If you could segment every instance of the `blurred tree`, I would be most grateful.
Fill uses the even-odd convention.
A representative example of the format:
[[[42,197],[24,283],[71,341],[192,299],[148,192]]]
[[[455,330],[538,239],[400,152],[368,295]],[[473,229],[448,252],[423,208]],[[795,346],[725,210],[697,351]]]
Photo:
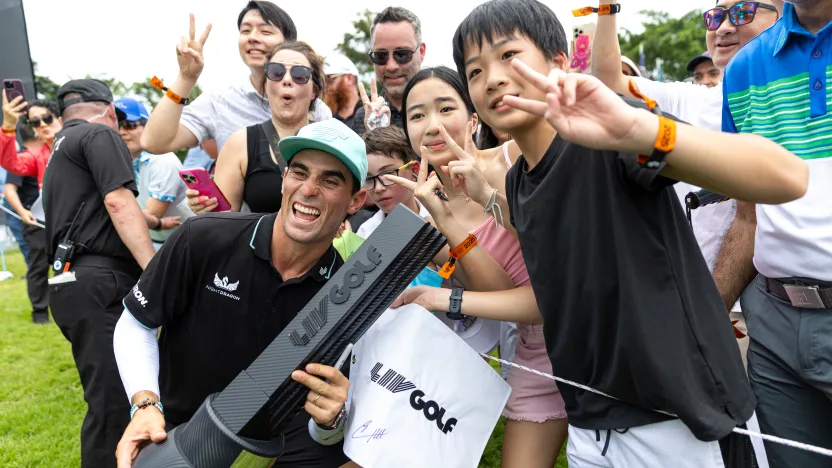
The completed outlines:
[[[345,33],[342,42],[336,46],[336,50],[348,57],[356,66],[362,75],[366,75],[373,72],[373,65],[368,54],[371,48],[371,29],[373,20],[376,14],[367,9],[357,14],[358,18],[352,22],[354,31]]]
[[[39,75],[37,73],[37,63],[33,61],[34,77],[38,99],[55,100],[55,95],[60,85],[48,77]]]
[[[655,68],[656,59],[660,59],[662,63],[661,67],[664,81],[682,81],[690,75],[686,69],[687,63],[694,57],[699,55],[706,50],[705,39],[706,30],[702,18],[702,11],[694,10],[679,18],[670,18],[667,12],[651,10],[644,10],[639,13],[647,18],[642,23],[645,30],[639,34],[635,34],[624,28],[619,35],[621,53],[637,63],[639,62],[639,46],[643,45],[646,67],[651,78],[655,79],[659,77],[658,69]]]

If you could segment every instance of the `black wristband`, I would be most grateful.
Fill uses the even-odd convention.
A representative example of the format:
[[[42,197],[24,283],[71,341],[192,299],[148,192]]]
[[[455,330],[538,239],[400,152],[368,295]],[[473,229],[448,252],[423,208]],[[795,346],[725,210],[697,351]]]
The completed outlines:
[[[157,222],[156,226],[152,228],[152,229],[156,231],[160,231],[162,228],[163,223],[161,219],[161,218],[153,216],[156,218]]]
[[[466,317],[460,312],[461,309],[462,297],[464,290],[462,287],[453,287],[452,292],[450,298],[449,311],[446,315],[449,319],[454,320],[462,320]]]

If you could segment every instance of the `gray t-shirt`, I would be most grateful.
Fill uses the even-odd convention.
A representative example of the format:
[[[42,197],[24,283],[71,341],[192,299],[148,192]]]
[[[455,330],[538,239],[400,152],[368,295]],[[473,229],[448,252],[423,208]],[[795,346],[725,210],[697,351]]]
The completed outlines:
[[[194,216],[193,212],[189,209],[185,200],[186,186],[179,176],[182,165],[174,153],[169,153],[154,155],[144,152],[137,159],[133,161],[135,178],[139,191],[137,202],[142,209],[146,209],[148,199],[153,198],[171,204],[163,216],[181,216],[180,221],[184,222],[186,218]],[[151,240],[158,243],[164,242],[176,228],[160,231],[150,230]]]
[[[233,133],[248,126],[261,123],[271,118],[271,110],[265,97],[259,95],[247,76],[243,81],[222,90],[205,92],[184,108],[180,123],[195,135],[200,143],[212,139],[216,141],[219,152]],[[318,98],[315,105],[315,122],[332,119],[332,111]]]

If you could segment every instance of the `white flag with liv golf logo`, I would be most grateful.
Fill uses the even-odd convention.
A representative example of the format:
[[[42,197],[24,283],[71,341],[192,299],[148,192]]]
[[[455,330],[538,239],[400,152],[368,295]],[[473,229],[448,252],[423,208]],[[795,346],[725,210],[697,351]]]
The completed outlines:
[[[354,347],[351,358],[349,415],[344,438],[344,453],[363,468],[386,467],[476,467],[510,394],[510,388],[487,363],[447,326],[422,307],[409,305],[386,311]]]

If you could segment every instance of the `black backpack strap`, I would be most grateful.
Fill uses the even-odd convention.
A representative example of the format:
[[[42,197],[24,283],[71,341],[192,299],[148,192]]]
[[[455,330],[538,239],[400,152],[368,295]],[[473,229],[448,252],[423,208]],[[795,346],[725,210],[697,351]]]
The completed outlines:
[[[287,164],[280,151],[278,145],[280,138],[275,129],[273,122],[270,119],[260,124],[261,127],[271,148],[277,162],[279,168],[282,175],[285,171]]]

